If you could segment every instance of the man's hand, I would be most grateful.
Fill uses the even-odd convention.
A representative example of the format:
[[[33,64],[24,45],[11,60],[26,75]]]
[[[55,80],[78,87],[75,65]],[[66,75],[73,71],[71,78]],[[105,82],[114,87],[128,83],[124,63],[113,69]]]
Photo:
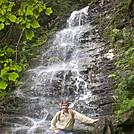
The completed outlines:
[[[100,120],[98,119],[93,119],[92,124],[94,124]]]
[[[55,134],[59,134],[59,131],[57,130],[55,130]]]

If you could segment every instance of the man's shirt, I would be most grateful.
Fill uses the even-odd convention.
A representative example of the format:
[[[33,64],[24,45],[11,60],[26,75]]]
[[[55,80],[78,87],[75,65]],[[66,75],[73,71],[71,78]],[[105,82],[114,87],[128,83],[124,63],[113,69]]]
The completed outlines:
[[[64,113],[63,110],[60,111],[56,113],[51,122],[51,126],[53,131],[55,132],[55,130],[59,129],[67,131],[72,131],[74,126],[74,121],[77,120],[83,123],[88,124],[92,124],[93,119],[90,118],[86,116],[81,114],[78,112],[74,110],[73,111],[74,116],[72,118],[72,115],[70,111],[70,110],[69,108],[68,113]],[[57,129],[56,124],[58,121],[58,127]]]

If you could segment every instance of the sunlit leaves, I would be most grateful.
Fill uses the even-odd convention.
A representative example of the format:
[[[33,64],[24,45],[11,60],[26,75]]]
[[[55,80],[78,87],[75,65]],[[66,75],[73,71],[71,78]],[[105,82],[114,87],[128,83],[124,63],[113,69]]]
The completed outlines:
[[[26,16],[31,15],[33,15],[33,11],[29,8],[28,8],[25,14]]]
[[[35,28],[36,28],[40,27],[39,23],[37,21],[33,21],[31,24],[32,27]]]
[[[1,2],[2,6],[1,5],[0,16],[1,14],[0,20],[1,24],[0,22],[0,30],[4,29],[5,25],[11,25],[11,23],[21,24],[23,30],[33,28],[39,28],[40,26],[37,20],[40,14],[44,9],[46,14],[46,15],[50,15],[52,13],[52,9],[50,8],[46,8],[46,5],[44,3],[37,0],[31,1],[27,1],[22,3],[21,6],[15,14],[12,10],[12,8],[17,5],[15,5],[15,2],[9,2],[8,4],[8,0],[3,0],[5,1]],[[29,38],[29,36],[25,38],[29,39],[31,40],[31,38]]]
[[[11,54],[11,55],[15,53],[15,50],[11,48],[8,47],[7,49],[7,53]]]
[[[48,16],[53,13],[52,9],[50,8],[46,8],[46,12],[45,10],[46,15],[48,15]]]
[[[11,23],[9,22],[15,22],[16,20],[16,16],[12,13],[12,9],[14,5],[15,6],[14,2],[9,2],[8,4],[8,1],[3,1],[0,12],[0,17],[1,15],[0,20],[0,21],[4,23],[5,21],[5,25],[10,25]],[[4,28],[3,26],[1,29],[0,27],[0,30]]]
[[[6,67],[2,69],[1,72],[1,76],[5,75],[9,70],[9,67]]]
[[[8,83],[9,81],[13,81],[15,82],[19,76],[18,72],[21,72],[22,69],[21,66],[17,65],[19,64],[14,63],[13,59],[12,61],[12,57],[15,53],[15,50],[9,47],[5,47],[7,46],[3,47],[4,48],[0,49],[0,63],[4,64],[3,65],[3,67],[0,72],[0,85],[1,85],[0,89],[6,89],[7,85],[8,87]]]
[[[21,72],[22,70],[21,66],[17,65],[18,64],[13,64],[10,68],[10,70],[12,70],[16,71]]]
[[[16,20],[16,24],[20,24],[18,23],[22,22],[23,18],[22,17],[18,17]]]
[[[39,2],[37,1],[39,0],[34,0],[35,3]]]
[[[6,25],[10,25],[11,24],[10,20],[6,19],[5,24]]]
[[[15,6],[15,3],[14,2],[10,2],[8,7],[7,10],[10,11],[11,11],[13,6]]]
[[[23,13],[22,9],[19,9],[18,11],[18,15],[21,16],[25,15],[24,14],[24,11]]]
[[[34,32],[30,30],[27,30],[26,33],[26,37],[28,40],[32,40],[32,39],[34,36]]]
[[[4,23],[0,23],[0,30],[4,29]]]
[[[15,22],[16,20],[16,16],[14,15],[9,15],[8,18],[11,22]]]
[[[26,23],[26,28],[30,29],[31,23],[26,22],[28,23]]]
[[[16,80],[19,76],[16,72],[13,72],[9,74],[8,79],[15,82]]]
[[[21,36],[24,37],[24,36],[26,37],[22,39],[22,38],[19,39],[23,41],[26,40],[32,40],[32,39],[34,36],[34,29],[39,28],[40,26],[38,19],[40,15],[41,12],[46,10],[46,14],[49,15],[53,12],[52,11],[51,8],[46,8],[46,4],[38,0],[31,0],[23,1],[21,4],[18,0],[17,2],[15,1],[4,0],[0,0],[0,30],[2,30],[7,27],[7,29],[5,33],[5,35],[1,35],[5,38],[8,37],[8,38],[10,37],[8,36],[13,33],[9,33],[9,35],[7,30],[10,29],[10,31],[12,31],[12,27],[17,28],[23,31],[22,33],[26,33],[25,34]],[[16,61],[16,55],[17,55],[19,50],[14,50],[13,48],[9,47],[9,44],[4,42],[3,46],[4,47],[0,48],[0,62],[1,66],[0,71],[0,89],[6,89],[9,85],[10,81],[13,81],[15,84],[17,80],[18,81],[19,76],[19,72],[23,71],[22,70],[22,67],[17,64]],[[14,49],[16,44],[12,44],[11,46],[14,46]],[[20,49],[19,46],[19,40],[18,43],[18,49]]]
[[[5,88],[9,85],[5,82],[1,81],[0,84],[0,89],[7,89]]]
[[[4,17],[0,17],[0,21],[3,22],[5,22],[6,18]]]
[[[37,18],[39,17],[39,12],[36,8],[34,11],[34,17]]]
[[[0,10],[1,15],[5,16],[3,15],[6,14],[6,8],[4,6],[6,5],[3,5],[1,11]]]

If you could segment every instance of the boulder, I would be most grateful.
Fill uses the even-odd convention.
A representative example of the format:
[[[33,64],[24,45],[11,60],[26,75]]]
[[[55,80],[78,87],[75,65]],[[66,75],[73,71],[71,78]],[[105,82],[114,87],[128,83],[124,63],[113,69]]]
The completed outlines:
[[[125,133],[126,134],[134,134],[134,110],[132,110],[128,112],[123,114],[120,119],[120,123],[121,122],[118,126],[118,128],[121,128],[121,131]]]
[[[100,118],[98,122],[96,123],[94,127],[93,134],[114,134],[114,129],[112,123],[112,121],[105,117],[101,117],[103,118]]]

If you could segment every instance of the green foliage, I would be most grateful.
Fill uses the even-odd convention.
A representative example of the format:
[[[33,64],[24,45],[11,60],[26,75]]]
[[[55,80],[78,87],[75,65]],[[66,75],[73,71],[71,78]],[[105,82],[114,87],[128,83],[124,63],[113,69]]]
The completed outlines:
[[[134,29],[132,25],[127,25],[123,22],[127,22],[127,24],[132,24],[134,20],[126,14],[130,14],[128,12],[128,7],[131,1],[132,0],[126,0],[128,1],[123,1],[118,4],[117,3],[117,7],[113,9],[113,13],[111,16],[110,21],[108,25],[104,34],[104,35],[113,45],[115,51],[116,59],[115,63],[116,67],[116,72],[112,73],[114,74],[109,75],[109,78],[114,78],[112,79],[116,82],[115,89],[116,101],[113,105],[114,112],[118,123],[120,116],[121,115],[126,112],[131,110],[134,109],[134,41],[133,37],[134,33]]]
[[[0,63],[4,66],[1,66],[0,79],[0,89],[6,90],[5,89],[7,88],[9,81],[11,81],[15,82],[18,77],[19,77],[18,72],[22,71],[21,70],[21,67],[18,65],[14,63],[13,58],[12,60],[14,53],[15,55],[15,50],[14,50],[11,48],[3,47],[5,48],[0,48]]]
[[[6,92],[10,89],[12,85],[21,83],[18,80],[22,71],[24,71],[24,67],[25,65],[25,70],[28,66],[26,61],[24,65],[23,64],[22,60],[23,60],[27,61],[26,52],[27,50],[27,56],[31,55],[31,51],[29,51],[32,47],[31,48],[29,44],[29,49],[25,49],[25,45],[23,43],[24,41],[28,42],[33,39],[35,35],[35,30],[33,29],[36,29],[40,27],[39,21],[39,17],[42,12],[49,16],[53,13],[52,9],[50,7],[46,7],[46,3],[45,5],[42,1],[36,0],[17,0],[19,1],[11,0],[13,1],[7,0],[2,0],[4,1],[0,1],[0,33],[1,31],[0,38],[1,38],[0,45],[1,45],[0,50],[0,99],[2,99],[6,94],[5,90]],[[20,60],[21,55],[25,56]],[[13,37],[14,39],[11,38]]]
[[[8,85],[6,82],[2,81],[0,83],[0,89],[6,89],[6,88]]]
[[[11,25],[13,23],[17,23],[15,24],[21,25],[22,30],[33,28],[35,29],[39,27],[40,27],[40,26],[37,20],[40,14],[44,9],[47,16],[48,15],[49,15],[53,13],[51,9],[52,8],[47,8],[45,4],[44,3],[37,0],[31,1],[29,0],[19,5],[20,7],[17,11],[13,12],[15,11],[12,9],[16,7],[16,3],[14,2],[10,2],[7,0],[8,1],[4,1],[0,3],[0,9],[1,7],[0,14],[1,17],[0,22],[0,30],[5,29],[3,28],[7,25]],[[31,32],[28,32],[33,34],[26,34],[26,39],[30,40],[32,39],[34,34]]]
[[[51,15],[49,14],[53,13],[51,9],[52,8],[47,8],[45,13],[47,14],[45,15]]]
[[[34,32],[30,30],[27,30],[26,33],[26,37],[28,40],[32,40],[32,39],[34,36]]]
[[[133,109],[134,109],[134,98],[130,99],[123,100],[122,105],[121,104],[120,110],[117,111],[117,115],[120,115],[124,113]]]

